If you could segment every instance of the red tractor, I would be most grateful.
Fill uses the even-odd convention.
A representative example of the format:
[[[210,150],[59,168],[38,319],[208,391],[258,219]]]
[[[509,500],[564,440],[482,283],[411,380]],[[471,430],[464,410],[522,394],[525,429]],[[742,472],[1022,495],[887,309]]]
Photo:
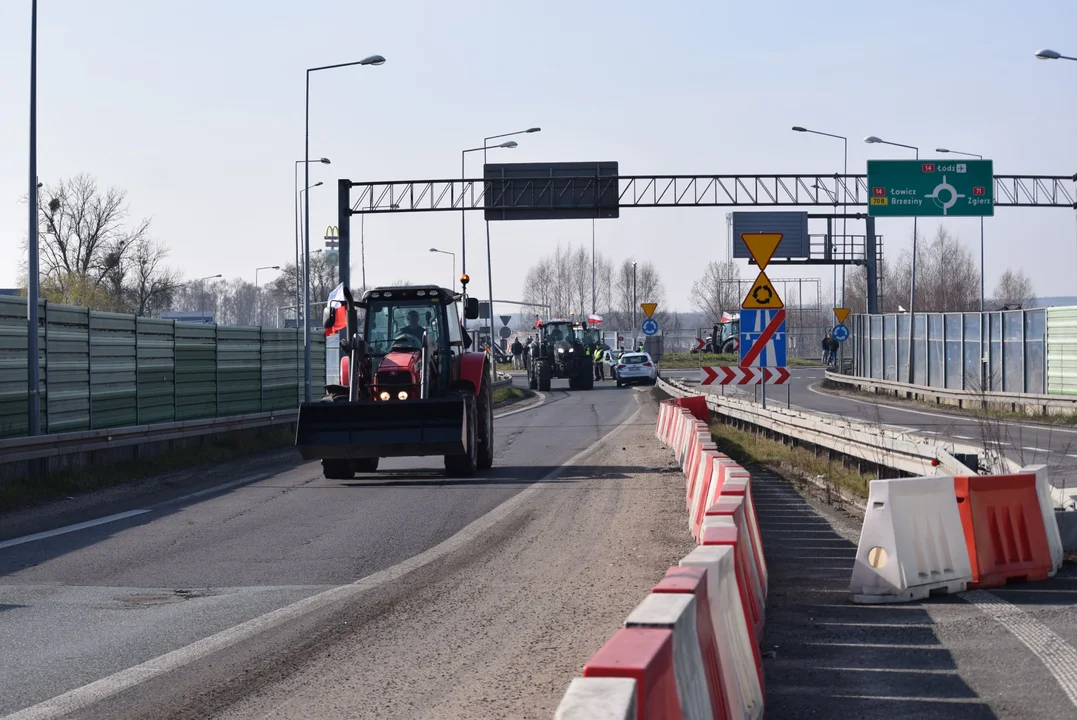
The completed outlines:
[[[382,457],[443,455],[447,476],[466,477],[493,465],[492,359],[484,352],[469,351],[472,341],[462,326],[458,308],[462,300],[467,320],[478,318],[478,300],[435,286],[375,288],[357,302],[346,289],[339,288],[325,310],[327,335],[344,326],[347,332],[341,342],[340,385],[327,385],[323,401],[301,404],[295,444],[305,459],[321,459],[325,478],[350,479],[357,472],[375,472]]]

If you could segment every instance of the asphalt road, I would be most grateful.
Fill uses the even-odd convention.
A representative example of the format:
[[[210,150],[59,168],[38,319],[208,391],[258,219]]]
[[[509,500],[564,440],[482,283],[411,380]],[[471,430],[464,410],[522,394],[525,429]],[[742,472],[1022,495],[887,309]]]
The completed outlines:
[[[897,430],[932,438],[943,443],[950,441],[979,446],[999,444],[1007,457],[1021,465],[1048,464],[1051,483],[1058,487],[1077,487],[1077,429],[1047,424],[1015,420],[981,421],[959,413],[875,401],[869,397],[833,393],[820,389],[824,374],[822,367],[790,367],[791,379],[785,386],[769,386],[767,402],[773,405],[832,415],[863,422],[881,424]],[[699,372],[673,370],[662,374],[698,382]],[[758,390],[753,387],[735,388],[731,386],[724,391],[758,399]],[[722,387],[710,386],[709,392],[722,393]]]
[[[859,521],[811,496],[805,499],[787,483],[764,471],[753,467],[753,491],[770,573],[771,590],[767,600],[767,623],[763,641],[768,717],[849,720],[879,717],[914,720],[1077,717],[1077,566],[1070,562],[1051,580],[892,605],[857,606],[848,601],[849,583],[859,532]]]
[[[0,535],[0,649],[0,715],[31,706],[174,652],[197,657],[190,644],[265,620],[266,614],[301,602],[318,609],[361,579],[400,572],[474,523],[543,478],[634,415],[641,392],[600,384],[591,392],[566,393],[558,380],[539,406],[510,408],[496,421],[495,468],[473,480],[445,480],[439,458],[383,460],[383,471],[348,481],[326,481],[318,464],[286,459],[258,473],[257,465],[216,478],[209,469],[200,494],[132,508],[114,519],[101,512],[65,519],[65,527],[36,527],[33,534]],[[98,716],[85,701],[116,694],[115,679],[82,692],[80,707],[87,717]],[[133,717],[162,714],[138,704],[125,708]],[[56,713],[35,711],[26,717],[53,717]],[[556,538],[548,538],[550,555],[556,554]],[[70,523],[87,522],[71,532]]]

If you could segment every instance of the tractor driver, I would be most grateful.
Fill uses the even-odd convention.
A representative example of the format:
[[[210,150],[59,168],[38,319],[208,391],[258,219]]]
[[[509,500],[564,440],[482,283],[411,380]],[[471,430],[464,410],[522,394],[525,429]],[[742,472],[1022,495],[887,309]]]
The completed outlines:
[[[414,337],[421,344],[423,335],[426,331],[419,323],[419,313],[415,310],[408,311],[408,325],[402,328],[399,332]]]

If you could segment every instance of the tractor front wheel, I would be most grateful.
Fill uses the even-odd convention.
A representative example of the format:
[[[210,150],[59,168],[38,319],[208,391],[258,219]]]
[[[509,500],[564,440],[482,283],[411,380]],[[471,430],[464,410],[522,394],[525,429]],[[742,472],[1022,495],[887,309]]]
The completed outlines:
[[[476,402],[477,426],[477,442],[478,448],[477,467],[480,471],[492,468],[494,457],[493,436],[494,438],[493,425],[492,391],[488,382],[484,380]]]
[[[538,390],[548,392],[551,390],[552,370],[549,362],[541,362],[537,364],[538,384]]]
[[[478,463],[476,407],[474,403],[470,403],[464,415],[467,423],[467,449],[465,453],[460,455],[448,455],[444,457],[445,470],[448,477],[470,477],[475,474]]]
[[[324,459],[321,461],[323,469],[323,475],[326,479],[339,480],[345,480],[354,478],[354,471],[351,462],[346,459]]]
[[[379,458],[363,458],[354,461],[354,468],[356,472],[363,473],[373,473],[377,471],[379,463]]]

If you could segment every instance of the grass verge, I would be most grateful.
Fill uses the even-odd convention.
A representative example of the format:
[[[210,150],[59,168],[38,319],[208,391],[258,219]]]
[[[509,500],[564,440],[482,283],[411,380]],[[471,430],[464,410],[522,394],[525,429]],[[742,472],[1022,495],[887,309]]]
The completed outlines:
[[[860,473],[838,462],[822,457],[803,447],[792,447],[771,439],[721,423],[711,425],[710,431],[719,450],[725,453],[742,465],[759,464],[780,475],[788,477],[790,473],[819,478],[828,483],[844,489],[861,498],[867,498],[869,480],[874,478]]]
[[[737,365],[739,361],[739,355],[733,354],[717,354],[705,353],[701,355],[689,353],[665,353],[660,364],[663,369],[695,369],[701,366]],[[820,361],[795,358],[788,358],[787,366],[821,366]]]
[[[0,484],[0,511],[14,510],[62,498],[132,482],[168,472],[235,459],[244,456],[292,445],[295,438],[293,431],[272,427],[253,435],[238,436],[202,446],[193,446],[143,459],[129,461],[98,468],[68,468],[51,472],[43,479],[11,480]]]
[[[532,396],[531,391],[509,386],[511,387],[503,387],[494,389],[492,395],[493,404],[495,407],[506,404],[518,401]]]

